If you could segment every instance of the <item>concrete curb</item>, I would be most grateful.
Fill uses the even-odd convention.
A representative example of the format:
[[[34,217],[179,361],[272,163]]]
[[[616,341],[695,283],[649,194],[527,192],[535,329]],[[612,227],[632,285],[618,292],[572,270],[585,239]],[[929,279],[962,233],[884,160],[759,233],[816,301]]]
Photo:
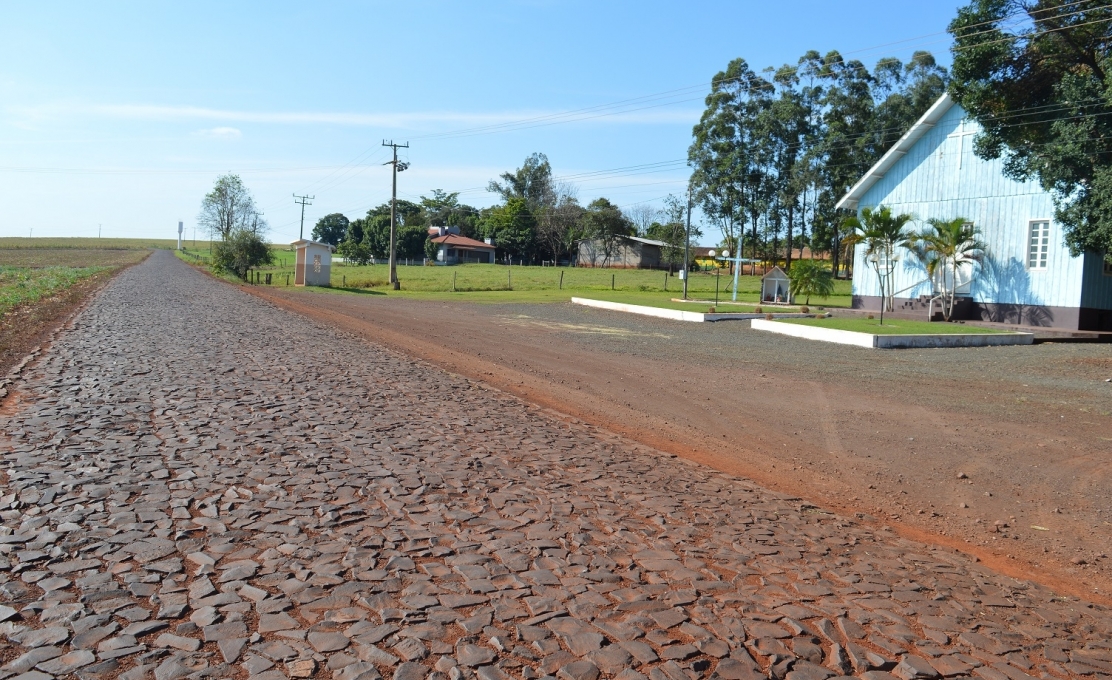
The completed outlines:
[[[890,349],[1003,346],[1012,345],[1032,345],[1034,340],[1034,333],[1005,333],[925,334],[892,335],[874,334],[793,324],[787,324],[755,318],[752,322],[752,329],[767,331],[800,338],[869,348]]]
[[[762,319],[766,318],[766,313],[704,313],[614,302],[584,298],[572,297],[571,303],[597,308],[682,321],[699,322],[712,322],[730,320]],[[814,314],[792,313],[773,314],[774,318],[800,318],[813,317]]]

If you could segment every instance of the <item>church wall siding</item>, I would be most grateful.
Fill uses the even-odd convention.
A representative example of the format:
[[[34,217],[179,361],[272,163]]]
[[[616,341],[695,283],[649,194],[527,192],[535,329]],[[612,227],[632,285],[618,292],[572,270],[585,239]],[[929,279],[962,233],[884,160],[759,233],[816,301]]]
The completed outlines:
[[[859,207],[889,206],[894,212],[911,214],[915,220],[908,226],[915,232],[926,228],[928,218],[950,219],[961,216],[974,221],[988,247],[986,261],[972,289],[976,302],[1071,308],[1081,306],[1085,258],[1071,256],[1064,244],[1061,227],[1053,221],[1053,204],[1049,195],[1033,182],[1017,182],[1003,176],[1001,160],[983,161],[973,153],[973,135],[955,136],[962,131],[963,110],[955,104],[862,198]],[[898,297],[911,298],[931,293],[925,270],[908,252],[903,250],[892,289],[897,291],[925,281]],[[1026,265],[1029,222],[1040,219],[1050,220],[1050,246],[1046,270],[1030,270]],[[866,264],[861,246],[855,254],[853,291],[856,296],[878,296],[880,292],[875,272]],[[964,131],[976,131],[976,124],[966,120]]]

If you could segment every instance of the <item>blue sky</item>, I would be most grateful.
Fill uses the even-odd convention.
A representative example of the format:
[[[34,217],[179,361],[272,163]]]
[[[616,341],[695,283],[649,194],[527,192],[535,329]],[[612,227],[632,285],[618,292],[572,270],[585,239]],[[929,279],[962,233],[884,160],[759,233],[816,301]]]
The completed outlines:
[[[95,236],[101,224],[104,236],[173,238],[180,219],[190,234],[201,199],[219,173],[240,173],[270,221],[274,242],[296,239],[300,214],[292,193],[316,195],[306,212],[306,234],[322,215],[340,211],[353,218],[389,198],[390,176],[382,140],[410,141],[410,169],[399,176],[399,197],[413,200],[435,188],[461,192],[461,200],[480,207],[496,202],[484,185],[535,151],[547,153],[556,174],[577,185],[582,203],[604,195],[620,206],[656,205],[670,192],[682,193],[688,173],[683,161],[711,77],[733,58],[744,57],[754,68],[793,63],[808,49],[836,49],[871,66],[882,55],[905,59],[916,49],[928,49],[949,64],[947,25],[960,3],[895,0],[738,2],[601,2],[542,0],[508,2],[147,2],[5,3],[0,45],[0,236]]]

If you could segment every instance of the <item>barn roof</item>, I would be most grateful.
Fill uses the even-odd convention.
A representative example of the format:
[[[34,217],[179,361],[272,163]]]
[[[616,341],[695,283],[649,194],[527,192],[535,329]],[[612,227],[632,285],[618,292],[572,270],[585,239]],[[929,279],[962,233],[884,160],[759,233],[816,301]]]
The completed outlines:
[[[945,113],[956,104],[947,92],[941,96],[923,115],[870,169],[836,204],[836,208],[843,209],[856,210],[860,200],[872,186],[876,184],[916,143],[940,121]]]

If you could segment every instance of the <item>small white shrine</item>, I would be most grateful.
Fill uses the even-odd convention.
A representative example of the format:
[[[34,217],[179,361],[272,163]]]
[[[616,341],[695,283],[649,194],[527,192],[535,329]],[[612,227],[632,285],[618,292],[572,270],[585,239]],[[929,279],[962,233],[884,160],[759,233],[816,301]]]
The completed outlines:
[[[790,304],[792,300],[789,277],[780,267],[775,266],[762,277],[761,292],[761,303],[773,303]]]
[[[330,286],[331,255],[335,248],[329,244],[301,239],[290,244],[295,248],[295,286]]]

